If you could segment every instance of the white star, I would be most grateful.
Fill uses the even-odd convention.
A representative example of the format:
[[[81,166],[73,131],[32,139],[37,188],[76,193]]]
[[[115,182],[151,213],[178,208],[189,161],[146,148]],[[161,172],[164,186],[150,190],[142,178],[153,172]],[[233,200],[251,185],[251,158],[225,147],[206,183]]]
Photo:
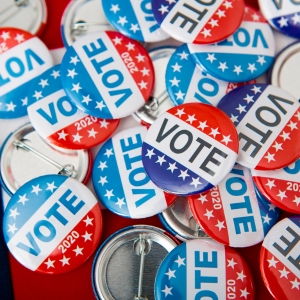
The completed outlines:
[[[22,103],[22,106],[26,106],[28,103],[28,97],[23,98],[25,99],[21,99]]]
[[[10,32],[8,32],[2,31],[1,37],[5,42],[6,40],[12,38],[10,36]]]
[[[53,70],[52,74],[50,75],[54,77],[54,79],[57,79],[55,78],[60,77],[60,71],[57,71]]]
[[[279,23],[281,29],[283,27],[288,27],[288,18],[284,18],[283,15],[280,20],[276,21]]]
[[[105,183],[108,183],[107,178],[106,180],[107,176],[104,177],[100,176],[100,181],[99,179],[98,183],[101,183],[102,187]]]
[[[245,290],[241,290],[240,288],[241,294],[240,298],[241,297],[245,297],[247,300],[247,296],[251,293],[247,292],[247,288],[243,289]]]
[[[252,64],[248,63],[248,67],[247,70],[248,70],[252,73],[256,71],[257,70],[255,66],[255,63]]]
[[[65,254],[63,257],[64,258],[60,260],[58,260],[62,262],[62,266],[67,265],[65,264],[70,265],[69,261],[70,259],[71,258],[66,258]]]
[[[238,116],[234,116],[232,113],[230,118],[233,123],[238,122],[240,122],[238,120]]]
[[[25,194],[22,196],[19,195],[19,198],[18,203],[21,202],[24,206],[25,204],[25,202],[30,200],[27,198],[26,199],[26,194]]]
[[[299,23],[300,23],[300,14],[299,16],[296,12],[295,14],[291,19],[293,20],[294,24],[295,25]]]
[[[271,260],[266,260],[270,263],[269,264],[268,268],[273,267],[277,268],[276,265],[278,262],[279,261],[275,260],[274,255]]]
[[[132,24],[131,22],[131,28],[129,30],[133,31],[135,34],[137,30],[138,32],[140,29],[138,24]]]
[[[243,269],[240,273],[236,272],[238,276],[237,279],[237,280],[241,280],[243,283],[244,278],[248,277],[245,275],[244,276]]]
[[[254,102],[253,98],[254,97],[247,94],[248,95],[244,98],[242,99],[248,102],[247,103],[248,105],[250,102]]]
[[[171,291],[173,287],[169,287],[166,285],[165,284],[165,289],[161,291],[165,293],[165,297],[168,295],[173,295],[171,292]]]
[[[240,103],[238,108],[235,109],[238,110],[240,114],[243,112],[247,112],[245,108],[246,108],[246,106],[242,106]]]
[[[218,220],[218,222],[215,226],[219,228],[219,231],[222,231],[220,230],[227,228],[224,226],[224,222],[226,221],[222,221],[222,222]]]
[[[107,119],[102,119],[100,122],[99,120],[100,128],[106,128],[106,130],[109,124],[106,120]]]
[[[198,120],[194,117],[195,115],[196,114],[192,115],[188,115],[188,120],[187,118],[186,122],[190,122],[191,125],[193,122],[193,121]]]
[[[296,276],[294,281],[290,281],[292,284],[292,289],[296,288],[297,289],[299,290],[300,281],[299,283],[297,279]]]
[[[263,223],[266,223],[270,225],[270,223],[269,223],[272,219],[271,217],[270,219],[267,213],[266,216],[262,216],[263,220]]]
[[[182,109],[177,109],[177,111],[175,115],[180,117],[181,118],[183,114],[186,114],[184,111],[183,107]]]
[[[277,161],[274,159],[274,155],[276,154],[271,154],[269,151],[266,156],[263,157],[265,158],[268,160],[268,164],[270,161]]]
[[[68,75],[66,76],[72,77],[73,80],[75,78],[73,77],[79,74],[75,72],[75,68],[71,70],[68,70]]]
[[[84,235],[81,236],[85,239],[85,242],[88,240],[92,241],[91,237],[92,233],[88,233],[87,230]]]
[[[150,149],[152,150],[147,149],[147,154],[145,156],[150,158],[148,159],[151,159],[153,155],[157,155],[154,153],[154,148]]]
[[[112,155],[114,155],[113,150],[113,148],[110,149],[106,148],[106,152],[103,154],[106,155],[108,158]]]
[[[226,17],[225,12],[219,9],[216,13],[217,14],[219,18]]]
[[[222,70],[223,73],[226,69],[228,69],[226,62],[222,63],[223,62],[219,62],[219,67],[217,68]]]
[[[257,62],[261,64],[262,65],[267,62],[265,60],[264,57],[265,56],[258,56],[258,58]]]
[[[122,42],[122,38],[116,36],[112,41],[113,41],[115,45],[116,45],[120,44],[121,46]]]
[[[220,26],[218,24],[218,20],[211,19],[208,23],[209,24],[210,24],[213,29],[215,26]]]
[[[284,277],[287,278],[288,278],[288,275],[290,272],[286,270],[285,266],[282,270],[277,270],[281,273],[280,278]]]
[[[183,100],[183,98],[185,95],[185,93],[182,93],[180,89],[178,92],[179,93],[174,93],[176,96],[176,100],[180,99]]]
[[[31,97],[35,97],[37,101],[38,100],[41,98],[43,98],[42,93],[42,91],[38,92],[39,91],[35,91],[34,95]]]
[[[169,167],[166,169],[169,170],[173,173],[174,170],[179,168],[176,167],[176,162],[172,163],[174,164],[169,163]]]
[[[117,198],[118,200],[115,204],[119,206],[119,208],[122,208],[122,205],[126,205],[124,201],[124,198],[119,199],[121,198]]]
[[[202,32],[200,33],[204,35],[204,38],[208,37],[206,36],[211,36],[211,32],[210,34],[211,30],[209,29],[204,28]]]
[[[150,70],[145,68],[145,67],[141,70],[139,71],[142,73],[143,77],[145,76],[149,76],[149,74]]]
[[[199,121],[199,125],[200,124],[197,128],[199,128],[203,131],[207,126],[208,128],[208,125],[206,125],[207,120],[206,120],[203,122]]]
[[[190,185],[194,185],[194,186],[196,189],[198,185],[203,184],[199,181],[199,177],[195,178],[192,178],[192,183],[190,183]]]
[[[130,42],[126,45],[128,51],[135,50],[135,44],[134,44]]]
[[[292,139],[289,137],[290,133],[287,133],[283,131],[283,133],[279,136],[282,137],[284,141],[287,139]]]
[[[232,72],[234,72],[238,75],[242,72],[244,71],[241,69],[241,66],[236,66],[235,64],[234,69],[234,71]]]
[[[185,178],[191,176],[187,174],[188,170],[187,168],[185,171],[180,170],[180,174],[181,173],[178,177],[182,177],[184,182]]]
[[[276,210],[276,206],[273,204],[268,204],[269,206],[269,211],[271,211],[271,210],[275,212]]]
[[[65,140],[66,140],[66,136],[68,136],[68,134],[63,131],[65,130],[60,131],[62,132],[58,132],[59,137],[58,140],[62,139]]]
[[[49,257],[47,262],[45,262],[43,263],[47,265],[47,269],[49,269],[51,267],[55,268],[54,265],[55,260],[51,260]]]
[[[71,57],[70,63],[73,63],[75,66],[79,61],[80,63],[80,61],[76,55],[75,57]]]
[[[300,203],[300,197],[296,197],[296,196],[295,194],[295,199],[292,201],[295,202],[297,204],[297,208]]]
[[[206,60],[209,60],[212,64],[214,60],[217,60],[214,55],[215,54],[209,54],[208,52],[208,58],[207,56]]]
[[[169,12],[168,7],[168,6],[161,5],[161,7],[157,10],[160,11],[162,15],[165,13]]]
[[[115,14],[116,14],[116,12],[120,10],[120,9],[118,4],[114,5],[112,3],[110,10],[111,11]]]
[[[7,108],[7,111],[14,111],[14,110],[16,106],[12,101],[8,104],[6,104]]]
[[[253,15],[252,13],[252,17],[253,21],[259,21],[260,20],[260,16],[258,14],[254,13]]]
[[[97,104],[95,108],[98,108],[101,112],[102,110],[102,109],[106,107],[106,106],[103,101],[98,102],[96,101]]]
[[[297,123],[295,123],[291,121],[290,122],[287,126],[289,126],[291,129],[291,131],[295,129],[299,129],[297,127]]]
[[[89,134],[88,137],[91,137],[96,138],[96,134],[99,133],[95,131],[93,127],[91,130],[87,130]]]
[[[206,200],[206,195],[201,194],[198,196],[200,197],[195,200],[200,201],[201,201],[202,205],[204,202],[208,202],[207,198]]]
[[[122,25],[123,26],[127,23],[128,23],[126,16],[123,17],[119,16],[119,20],[116,22]]]
[[[206,209],[206,213],[203,215],[205,216],[209,219],[207,220],[210,220],[210,218],[214,217],[213,212],[213,210],[209,211],[210,210]]]
[[[208,134],[211,135],[215,138],[216,136],[217,135],[221,133],[217,130],[220,128],[216,127],[218,128],[213,129],[215,128],[211,128],[211,132]]]
[[[83,96],[83,100],[80,102],[87,104],[88,105],[90,101],[91,103],[92,99],[91,100],[90,95],[86,95],[88,96]]]
[[[72,83],[73,88],[72,89],[71,91],[75,91],[77,94],[79,90],[82,89],[80,85],[80,83],[74,84]]]
[[[8,224],[9,228],[7,232],[11,232],[12,234],[16,233],[14,232],[18,230],[18,229],[15,224],[15,223],[12,225]]]
[[[85,220],[82,221],[85,222],[86,226],[86,227],[90,225],[93,226],[92,220],[93,222],[94,218],[90,218],[87,216]]]
[[[42,78],[38,84],[42,86],[43,89],[44,87],[50,85],[48,83],[48,79],[43,80]]]
[[[165,273],[166,276],[167,274],[169,281],[172,277],[175,278],[176,278],[175,274],[176,270],[172,270],[169,268],[168,267],[168,272]]]
[[[271,191],[272,187],[276,187],[276,185],[274,183],[275,180],[271,180],[267,179],[268,181],[267,185],[266,183],[265,185],[269,187]]]
[[[111,197],[115,196],[113,193],[113,189],[111,190],[106,190],[106,194],[104,196],[108,197],[108,199],[109,201]]]
[[[80,144],[80,141],[82,137],[82,135],[81,137],[77,131],[76,135],[72,135],[73,137],[73,142],[79,142]]]
[[[156,162],[154,163],[159,163],[161,167],[163,163],[167,161],[164,159],[165,155],[162,156],[158,156],[158,158]]]
[[[35,186],[33,185],[32,184],[32,189],[31,193],[35,193],[37,196],[39,192],[43,190],[39,188],[39,184]]]
[[[175,76],[172,80],[168,80],[172,83],[172,86],[176,86],[179,87],[178,83],[182,80],[177,80],[177,79]]]
[[[282,143],[277,143],[279,142],[275,141],[275,145],[271,146],[274,147],[276,150],[276,152],[280,150],[283,150],[282,145]]]
[[[100,163],[98,167],[99,168],[101,169],[102,172],[105,168],[108,168],[106,164],[106,160],[105,162],[101,162],[100,160]]]
[[[185,259],[186,258],[181,258],[178,254],[178,259],[173,262],[176,262],[178,265],[178,269],[181,265],[185,265],[184,261]]]
[[[181,53],[176,54],[179,56],[180,56],[180,60],[184,60],[182,59],[188,60],[188,55],[190,55],[186,52],[184,51]]]
[[[144,89],[146,89],[148,84],[149,83],[145,82],[143,80],[139,83],[137,84],[139,85],[141,90]]]
[[[234,260],[234,258],[230,259],[232,260],[227,259],[228,264],[227,267],[232,267],[234,269],[236,264],[237,264]]]
[[[224,142],[227,146],[229,142],[232,142],[231,138],[230,140],[230,135],[227,136],[223,135],[223,140],[220,142]]]
[[[52,183],[47,183],[48,188],[47,186],[46,190],[50,190],[53,194],[54,189],[58,188],[55,186],[54,180]]]
[[[169,4],[170,6],[172,3],[176,3],[176,0],[166,0]]]
[[[283,198],[287,198],[286,193],[286,191],[283,191],[279,190],[279,194],[277,194],[278,198],[279,196],[282,202]]]
[[[177,61],[176,64],[170,67],[172,67],[173,68],[173,72],[177,72],[175,71],[181,72],[181,70],[179,70],[183,67],[179,65],[178,65]]]
[[[9,217],[13,217],[15,219],[17,218],[15,217],[21,213],[18,213],[17,208],[13,209],[10,209],[10,213]]]
[[[80,255],[78,254],[83,255],[82,250],[85,248],[81,248],[77,245],[76,249],[73,249],[73,250],[76,254],[76,256]]]
[[[222,5],[226,7],[226,9],[231,8],[233,8],[232,4],[233,3],[229,1],[225,1]]]

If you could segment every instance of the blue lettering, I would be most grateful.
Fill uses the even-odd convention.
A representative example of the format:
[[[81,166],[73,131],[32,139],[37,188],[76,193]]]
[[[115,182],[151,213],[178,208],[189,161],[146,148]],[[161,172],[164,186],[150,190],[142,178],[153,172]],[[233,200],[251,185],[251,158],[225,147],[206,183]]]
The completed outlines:
[[[7,78],[3,79],[2,75],[0,73],[0,87],[11,81],[9,78]]]
[[[210,300],[206,298],[209,297],[210,297],[211,300],[218,300],[218,296],[212,291],[208,290],[202,290],[204,291],[199,291],[195,296],[194,300],[200,300],[204,297],[207,297],[204,299],[208,300]]]
[[[142,146],[142,142],[143,144],[142,138],[140,134],[136,134],[135,136],[136,140],[136,143],[134,143],[132,137],[128,137],[126,143],[127,141],[127,145],[126,146],[125,139],[121,139],[120,142],[122,150],[122,152],[126,152],[139,148],[143,147]]]
[[[245,194],[247,190],[247,185],[243,178],[235,177],[231,177],[233,178],[229,178],[226,182],[226,188],[229,194],[233,195],[234,196],[240,196]],[[237,184],[240,185],[240,188],[236,189],[233,189],[232,186],[233,184]]]
[[[253,216],[247,216],[245,217],[238,217],[233,219],[235,228],[236,234],[241,234],[241,230],[240,225],[242,224],[244,228],[244,232],[249,232],[249,228],[248,223],[250,223],[252,231],[252,232],[256,232],[256,228],[255,221]]]
[[[102,80],[103,83],[106,87],[111,88],[115,88],[122,84],[124,80],[124,77],[122,73],[118,70],[109,70],[103,75]],[[111,79],[109,82],[109,78],[111,78]]]
[[[18,77],[22,76],[25,72],[25,67],[23,63],[20,58],[16,57],[12,57],[6,61],[6,68],[10,76],[14,77]]]
[[[69,200],[67,199],[70,195],[72,192],[69,188],[59,199],[59,200],[73,215],[77,214],[77,213],[85,204],[86,203],[82,200],[79,201],[76,206],[73,206],[74,202],[79,198],[74,195],[72,195],[72,196]]]
[[[254,37],[252,47],[256,48],[256,46],[257,48],[259,37],[264,48],[269,48],[267,43],[263,35],[263,34],[260,29],[256,29],[254,33]]]
[[[52,102],[48,104],[48,106],[50,111],[50,115],[48,114],[41,108],[38,109],[37,112],[38,113],[52,125],[56,124],[58,122],[57,117],[55,110],[54,103]]]
[[[233,42],[228,40],[229,39],[226,39],[222,41],[217,43],[217,45],[224,46],[233,46]]]
[[[101,74],[102,72],[102,67],[103,67],[115,61],[114,60],[112,57],[110,57],[108,58],[103,60],[99,62],[98,63],[96,59],[92,59],[91,62],[95,69],[97,73],[97,74]]]
[[[55,228],[49,221],[45,220],[41,220],[37,222],[34,227],[34,233],[38,239],[42,241],[43,242],[49,242],[53,240],[55,238],[56,234],[56,230]],[[40,230],[41,227],[44,227],[48,229],[49,233],[48,235],[44,235]]]
[[[97,42],[99,47],[97,47],[96,43],[91,43],[90,42],[89,47],[85,45],[82,47],[89,59],[90,58],[94,56],[102,53],[108,50],[107,49],[107,48],[102,40],[103,39],[97,39]]]
[[[241,47],[247,47],[250,43],[250,35],[247,30],[243,28],[239,28],[234,34],[233,37],[236,44]],[[240,38],[241,35],[244,36],[244,41],[241,41]]]
[[[218,283],[218,277],[214,276],[201,276],[201,270],[195,270],[195,289],[201,289],[201,284],[204,283]]]
[[[211,252],[212,256],[212,260],[210,262],[208,259],[208,252],[204,252],[202,253],[203,257],[203,260],[200,260],[200,251],[196,251],[194,252],[195,258],[195,267],[201,268],[199,267],[206,268],[217,268],[218,266],[218,260],[217,251],[213,251]]]
[[[58,208],[61,206],[57,203],[55,203],[48,211],[45,215],[48,219],[52,216],[56,218],[61,224],[65,226],[68,222],[68,220],[64,218],[65,217],[61,215],[58,211]]]
[[[132,94],[132,90],[130,88],[126,88],[126,89],[117,90],[113,91],[109,91],[110,96],[122,95],[115,103],[115,104],[117,108],[121,106]]]
[[[230,206],[232,210],[241,209],[245,208],[246,209],[248,214],[253,212],[252,209],[251,205],[250,198],[249,196],[244,196],[244,200],[246,201],[243,202],[230,204]]]
[[[26,245],[21,242],[20,241],[17,245],[17,247],[35,256],[38,256],[41,251],[33,237],[31,233],[29,231],[26,235],[27,238],[32,247],[30,247]]]
[[[284,171],[289,174],[294,174],[292,175],[299,173],[300,171],[300,159],[299,159],[295,162],[294,163],[292,168],[292,165],[290,165],[284,168]]]
[[[138,207],[142,205],[146,202],[152,198],[156,195],[156,193],[154,189],[132,189],[132,190],[133,195],[146,195],[135,202],[135,206]]]
[[[148,22],[152,22],[156,23],[152,25],[149,29],[150,33],[154,32],[155,31],[160,28],[160,27],[157,22],[153,15],[152,7],[151,2],[151,0],[143,0],[140,5],[140,6],[142,10],[147,16],[145,16],[145,20]]]
[[[33,58],[39,65],[43,65],[45,62],[34,52],[30,49],[26,49],[28,50],[25,50],[25,54],[26,60],[28,67],[28,71],[33,70],[33,66],[31,58]]]
[[[140,155],[138,155],[134,157],[129,157],[129,154],[125,154],[123,155],[126,167],[127,171],[128,170],[132,169],[132,164],[136,162],[142,161],[142,156]]]
[[[150,179],[147,175],[145,170],[144,167],[140,167],[131,171],[129,175],[129,181],[131,185],[136,186],[142,186],[148,183]],[[136,175],[141,175],[142,173],[142,176],[138,176]]]

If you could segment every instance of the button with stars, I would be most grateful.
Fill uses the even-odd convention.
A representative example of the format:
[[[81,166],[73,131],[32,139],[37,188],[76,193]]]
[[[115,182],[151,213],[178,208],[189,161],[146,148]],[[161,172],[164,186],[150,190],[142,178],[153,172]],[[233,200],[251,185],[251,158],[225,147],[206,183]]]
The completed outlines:
[[[108,20],[118,31],[127,36],[133,39],[138,40],[142,42],[158,42],[169,38],[169,36],[165,31],[161,29],[155,18],[153,13],[151,4],[151,0],[135,1],[137,0],[106,0],[102,2],[104,12]]]
[[[238,144],[238,138],[237,133],[230,119],[219,109],[211,105],[199,103],[185,103],[170,109],[155,120],[149,129],[145,138],[142,149],[143,163],[144,167],[150,178],[156,185],[167,192],[179,195],[187,195],[201,193],[220,183],[231,170],[237,158]]]
[[[300,176],[299,178],[300,170],[300,158],[297,161],[286,167],[281,169],[276,170],[264,171],[253,170],[251,171],[253,178],[255,184],[257,188],[270,202],[282,209],[296,214],[300,214]]]
[[[75,106],[66,95],[61,83],[60,76],[60,65],[56,65],[45,72],[34,81],[28,94],[28,114],[32,125],[40,135],[44,139],[53,144],[60,147],[70,149],[89,149],[107,140],[114,132],[120,123],[120,119],[114,119],[108,120],[102,119],[86,114]],[[91,100],[88,94],[83,100],[87,103]],[[78,75],[74,72],[69,72],[74,76]]]
[[[246,299],[248,300],[255,299],[254,282],[248,266],[241,256],[232,248],[220,244],[210,239],[194,239],[181,244],[171,251],[163,260],[158,270],[155,282],[155,300],[170,299],[179,300],[202,299]]]
[[[55,274],[67,272],[76,268],[83,264],[91,255],[99,244],[102,231],[102,216],[99,203],[93,194],[86,186],[74,179],[61,175],[46,175],[34,179],[21,186],[12,197],[6,208],[3,219],[3,234],[9,250],[14,257],[24,266],[33,271],[41,273]]]
[[[286,218],[277,223],[268,233],[263,242],[260,255],[260,268],[263,280],[271,295],[276,299],[284,300],[297,299],[300,297],[300,274],[299,263],[300,255],[299,257],[300,249],[300,217],[297,215]]]
[[[278,31],[286,35],[296,38],[300,39],[300,14],[299,1],[289,0],[291,1],[285,1],[263,0],[258,0],[259,7],[261,12],[267,20],[272,27]]]
[[[231,171],[219,185],[204,193],[197,195],[189,196],[189,202],[192,213],[198,223],[205,232],[212,238],[225,245],[233,247],[248,247],[256,244],[262,241],[264,237],[276,222],[279,216],[279,209],[270,203],[260,194],[255,191],[255,187],[253,183],[251,174],[249,169],[236,164]]]
[[[26,95],[34,79],[53,65],[53,60],[50,52],[42,41],[37,37],[28,32],[15,28],[4,28],[6,27],[0,29],[0,43],[1,47],[0,52],[0,68],[1,72],[0,77],[0,118],[8,119],[21,117],[27,115],[27,105],[28,99]]]
[[[244,12],[244,0],[219,0],[205,1],[183,0],[152,0],[152,7],[155,18],[162,29],[175,39],[184,43],[209,44],[219,42],[234,33],[239,26],[241,24]]]
[[[265,84],[250,84],[237,88],[224,96],[217,106],[227,114],[235,125],[239,136],[239,153],[237,162],[246,167],[258,170],[270,170],[284,168],[297,160],[300,155],[300,133],[299,129],[300,113],[300,108],[298,100],[293,96],[281,88]]]
[[[195,62],[199,65],[211,75],[222,80],[234,82],[243,82],[252,80],[260,76],[266,72],[274,61],[275,51],[275,40],[273,32],[270,26],[260,13],[252,8],[246,6],[243,21],[238,29],[231,36],[216,44],[212,45],[196,45],[192,44],[188,45],[190,51]]]
[[[155,185],[152,182],[145,171],[142,162],[141,150],[143,141],[147,131],[146,126],[140,126],[127,129],[116,134],[105,143],[99,151],[95,159],[92,172],[92,180],[95,191],[101,202],[110,210],[115,213],[125,217],[136,218],[134,219],[149,217],[159,213],[164,210],[175,201],[176,195],[166,193]]]
[[[168,93],[170,98],[175,105],[192,102],[200,102],[216,106],[222,97],[234,88],[244,84],[245,83],[232,83],[215,78],[211,76],[195,63],[190,54],[187,44],[183,44],[182,46],[178,47],[169,60],[165,74],[165,80]],[[212,61],[214,59],[212,55]]]

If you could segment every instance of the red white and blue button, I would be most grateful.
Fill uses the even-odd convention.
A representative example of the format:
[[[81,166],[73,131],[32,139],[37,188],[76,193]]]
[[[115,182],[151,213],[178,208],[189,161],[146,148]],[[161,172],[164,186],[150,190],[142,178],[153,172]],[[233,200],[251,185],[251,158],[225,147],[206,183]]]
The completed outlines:
[[[77,107],[86,113],[99,118],[108,119],[114,119],[128,116],[139,108],[148,100],[153,88],[154,82],[154,72],[152,62],[146,50],[140,43],[125,36],[118,32],[107,31],[103,31],[87,35],[76,41],[68,48],[63,58],[61,66],[61,78],[64,89],[67,95]]]
[[[237,158],[238,144],[238,138],[237,133],[230,119],[220,110],[210,105],[199,103],[186,103],[170,109],[157,118],[148,131],[142,146],[143,165],[151,180],[159,187],[165,191],[179,195],[185,195],[201,193],[220,183],[231,170]]]
[[[181,244],[172,250],[165,258],[159,267],[155,281],[155,299],[159,300],[168,299],[180,300],[201,299],[245,299],[250,300],[255,298],[254,284],[250,270],[243,258],[232,248],[220,244],[215,241],[208,239],[194,239]]]
[[[211,237],[217,241],[228,246],[235,247],[248,247],[256,244],[262,241],[267,233],[276,222],[279,216],[279,209],[270,203],[260,194],[256,192],[249,169],[236,164],[231,171],[219,185],[204,193],[197,195],[189,196],[189,202],[192,213],[194,217],[203,230]]]
[[[297,161],[286,167],[281,169],[275,170],[265,171],[251,170],[254,182],[258,190],[271,202],[280,208],[291,213],[300,214],[300,159],[297,160]]]
[[[229,37],[218,43],[213,45],[198,45],[190,44],[189,49],[196,63],[199,65],[211,75],[222,80],[234,82],[243,82],[252,80],[260,76],[266,72],[274,61],[275,51],[275,41],[273,31],[267,22],[259,12],[249,7],[246,7],[243,21],[239,28]]]
[[[253,85],[245,85],[232,91],[222,98],[217,107],[224,111],[231,119],[235,125],[239,135],[239,154],[237,162],[246,167],[258,170],[270,170],[284,168],[297,160],[300,155],[300,123],[300,108],[298,100],[293,96],[281,88],[265,84],[255,84]]]
[[[260,261],[260,268],[263,280],[269,291],[275,299],[285,300],[296,299],[300,298],[300,274],[299,263],[300,255],[299,257],[300,249],[300,217],[297,215],[286,218],[277,223],[269,232],[265,238],[261,248]]]
[[[72,270],[81,265],[87,260],[97,247],[99,243],[102,231],[102,216],[99,203],[93,194],[87,187],[76,180],[62,175],[46,175],[31,180],[19,188],[12,197],[7,206],[4,214],[3,223],[3,232],[5,240],[9,249],[12,254],[19,262],[30,270],[42,273],[54,274],[63,273]]]
[[[185,43],[208,44],[218,42],[226,38],[235,32],[239,26],[241,24],[244,12],[244,0],[212,0],[208,1],[178,0],[152,0],[152,7],[155,18],[160,25],[162,29],[175,39]]]
[[[284,34],[296,38],[300,38],[300,12],[299,1],[291,0],[286,1],[264,0],[258,0],[258,2],[261,12],[267,20],[272,27]]]
[[[8,119],[13,118],[18,118],[27,115],[27,106],[28,100],[27,96],[28,90],[35,79],[38,76],[53,65],[53,60],[49,51],[43,42],[37,37],[28,32],[15,28],[1,28],[0,31],[0,87],[0,118]]]
[[[160,27],[155,18],[153,13],[152,8],[151,0],[104,0],[102,4],[104,12],[108,20],[118,31],[127,36],[133,39],[138,40],[144,42],[156,42],[164,40],[170,37],[165,31],[163,31]]]
[[[70,149],[88,149],[100,144],[109,138],[117,128],[120,122],[119,119],[106,120],[91,116],[86,114],[75,106],[66,95],[65,91],[63,90],[60,78],[60,65],[56,65],[45,72],[36,79],[33,83],[28,94],[28,114],[32,125],[42,138],[59,147]],[[85,102],[89,102],[89,95],[86,95]]]
[[[116,134],[103,145],[96,156],[92,172],[92,179],[94,188],[97,195],[101,202],[111,211],[122,216],[138,219],[152,216],[164,210],[175,201],[177,195],[171,195],[158,188],[150,179],[145,171],[142,162],[141,150],[143,141],[147,131],[147,127],[139,126],[124,130]]]

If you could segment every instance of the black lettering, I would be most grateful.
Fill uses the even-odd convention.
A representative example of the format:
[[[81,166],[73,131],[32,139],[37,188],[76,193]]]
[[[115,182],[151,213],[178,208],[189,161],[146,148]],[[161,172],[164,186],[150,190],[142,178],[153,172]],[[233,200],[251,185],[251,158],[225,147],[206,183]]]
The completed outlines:
[[[300,255],[296,258],[298,259],[295,259],[290,256],[289,255],[288,259],[298,270],[300,270]]]
[[[256,111],[256,118],[263,124],[270,127],[274,127],[279,125],[281,121],[281,118],[279,114],[273,109],[269,107],[263,106],[261,107],[259,107]],[[272,123],[267,121],[262,118],[261,113],[263,111],[268,111],[272,113],[275,117],[275,121],[273,122]]]
[[[216,0],[211,0],[207,2],[207,1],[200,0],[196,0],[197,3],[198,1],[198,3],[206,6],[210,6],[214,4],[215,4]]]
[[[278,10],[282,8],[282,0],[272,0],[274,4]]]
[[[250,156],[254,158],[260,150],[262,146],[258,143],[249,137],[242,133],[239,133],[239,140],[243,139],[247,141],[246,142],[242,149],[245,153],[246,152],[252,144],[254,147],[254,149],[250,155]]]
[[[196,27],[198,23],[199,22],[197,22],[185,15],[180,12],[177,12],[171,20],[170,23],[173,24],[174,24],[174,23],[177,19],[178,18],[180,17],[184,19],[184,21],[180,24],[180,28],[184,28],[185,26],[188,22],[192,23],[192,26],[189,28],[188,33],[192,33],[193,31]]]
[[[213,156],[216,154],[220,155],[221,157],[226,158],[228,155],[217,148],[215,146],[212,150],[201,165],[200,168],[201,169],[212,176],[216,175],[215,174],[212,170],[207,167],[207,165],[210,161],[211,162],[216,165],[218,166],[222,163],[220,161],[216,160]]]
[[[198,14],[197,20],[199,21],[203,20],[202,19],[208,11],[209,10],[205,9],[202,11],[200,11],[193,7],[185,3],[183,6],[189,9],[197,14]]]
[[[188,161],[192,163],[204,147],[208,147],[206,148],[210,149],[212,145],[207,142],[204,140],[198,137],[196,141],[200,144],[194,153]]]
[[[182,130],[178,132],[174,135],[174,136],[170,142],[170,150],[175,153],[177,154],[185,152],[190,146],[193,140],[193,136],[192,133],[187,130]],[[182,135],[186,135],[188,139],[186,143],[183,147],[179,149],[175,147],[175,144],[176,140]]]
[[[291,241],[289,241],[286,237],[282,236],[280,238],[281,241],[287,245],[288,246],[284,249],[275,242],[273,245],[274,248],[279,251],[282,255],[287,256],[289,253],[297,244],[300,240],[300,236],[290,227],[289,226],[285,229],[295,238]]]
[[[269,130],[265,133],[260,130],[254,126],[248,123],[247,122],[246,127],[247,127],[261,136],[262,136],[262,139],[259,141],[263,144],[267,141],[270,136],[271,136],[272,132],[273,131]]]
[[[288,103],[286,104],[292,105],[295,103],[291,101],[277,96],[275,95],[270,95],[272,94],[268,95],[268,97],[275,106],[285,115],[288,112],[279,104],[279,100],[280,101],[284,103]]]
[[[165,133],[163,133],[167,124],[168,120],[168,119],[165,118],[158,134],[157,139],[156,137],[156,142],[160,143],[162,141],[168,136],[175,130],[179,127],[179,125],[175,125]]]

